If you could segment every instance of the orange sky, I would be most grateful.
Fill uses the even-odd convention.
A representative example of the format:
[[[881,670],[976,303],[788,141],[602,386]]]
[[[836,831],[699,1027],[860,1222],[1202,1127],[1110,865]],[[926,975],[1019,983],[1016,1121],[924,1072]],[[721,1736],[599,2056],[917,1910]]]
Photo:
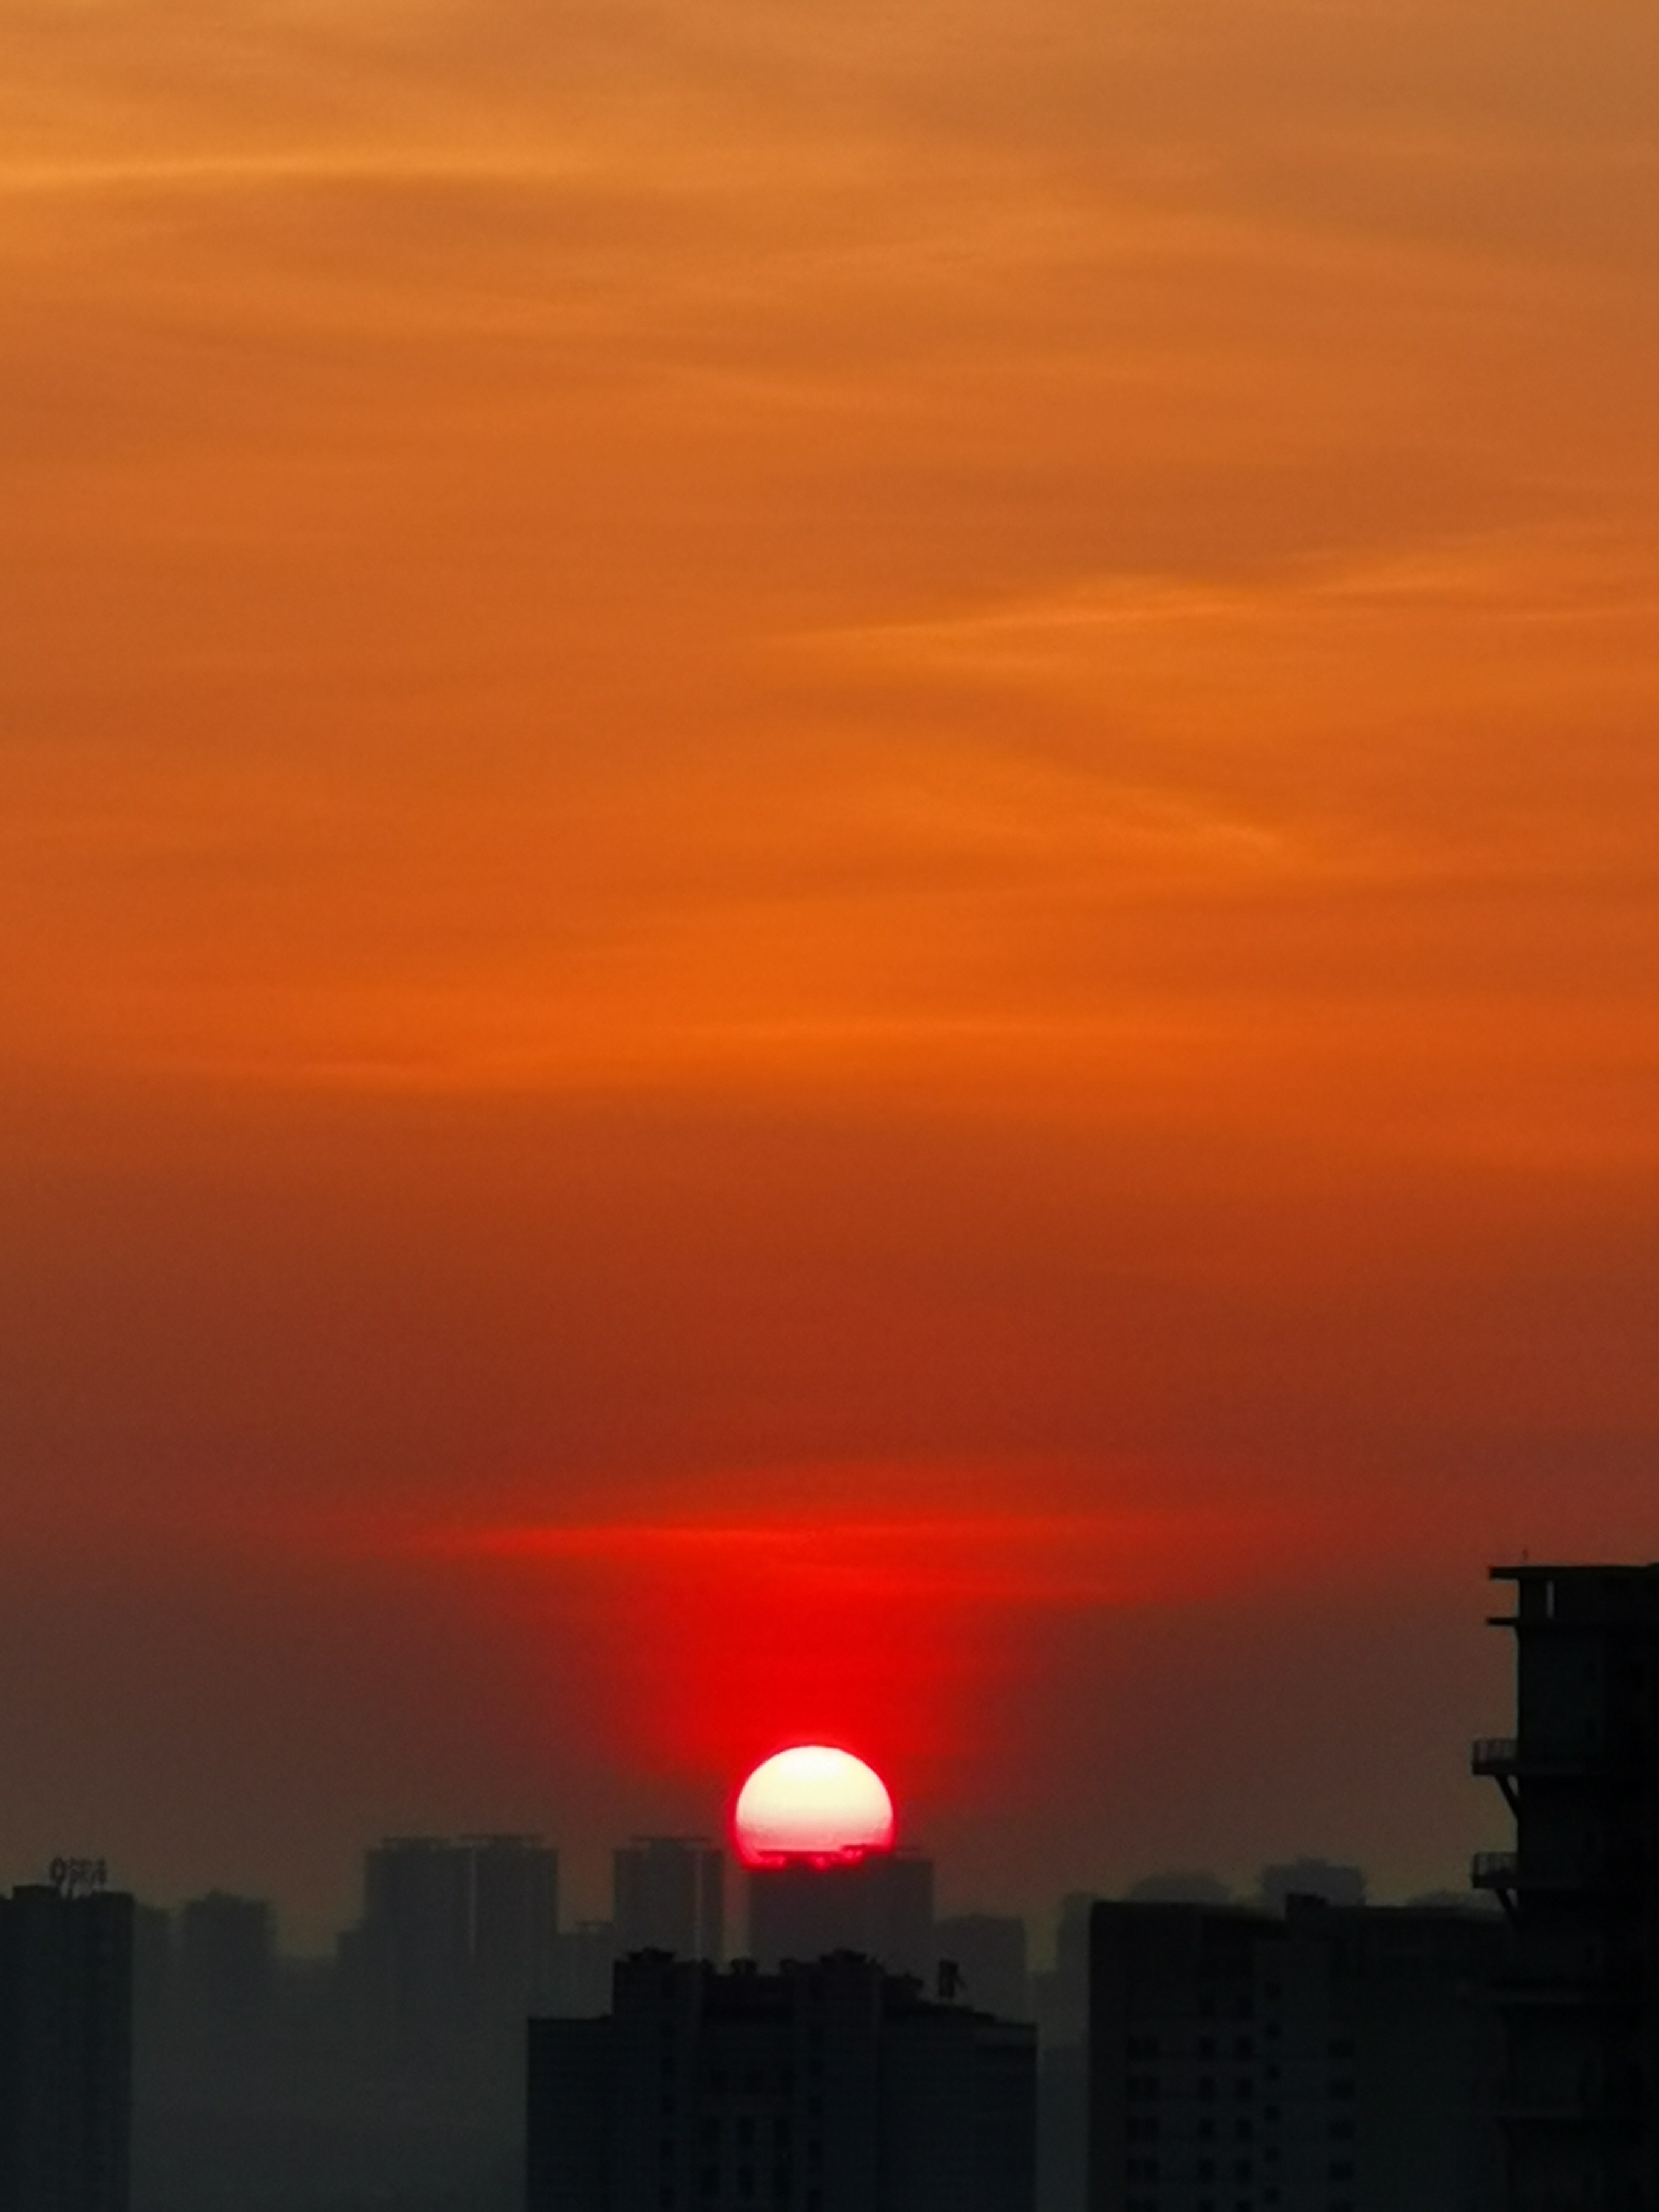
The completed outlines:
[[[1504,1652],[1481,1627],[1483,1565],[1520,1549],[1654,1553],[1659,515],[1659,20],[1647,0],[934,0],[665,5],[655,0],[10,0],[0,15],[1,1459],[12,1522],[0,1652],[32,1694],[0,1718],[4,1866],[95,1848],[143,1885],[275,1887],[313,1929],[345,1905],[356,1848],[383,1826],[544,1825],[592,1867],[615,1828],[712,1818],[738,1760],[799,1725],[878,1737],[958,1896],[1033,1899],[1182,1860],[1237,1871],[1300,1848],[1359,1855],[1394,1887],[1449,1879],[1497,1816],[1460,1772],[1462,1739],[1504,1719]]]

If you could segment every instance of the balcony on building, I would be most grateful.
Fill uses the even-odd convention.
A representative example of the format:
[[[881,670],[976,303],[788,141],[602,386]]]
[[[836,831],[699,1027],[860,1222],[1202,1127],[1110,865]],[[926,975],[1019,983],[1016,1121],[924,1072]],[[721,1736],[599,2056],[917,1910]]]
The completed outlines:
[[[1498,1893],[1531,1892],[1569,1893],[1584,1889],[1594,1877],[1583,1868],[1526,1863],[1514,1851],[1487,1850],[1476,1854],[1471,1863],[1471,1887]]]

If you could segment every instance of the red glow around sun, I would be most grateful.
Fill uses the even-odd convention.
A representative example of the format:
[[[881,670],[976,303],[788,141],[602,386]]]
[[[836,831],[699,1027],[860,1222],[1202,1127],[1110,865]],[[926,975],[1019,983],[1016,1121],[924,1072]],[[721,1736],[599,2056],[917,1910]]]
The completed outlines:
[[[743,1775],[764,1747],[857,1745],[880,1773],[901,1776],[908,1803],[966,1805],[981,1785],[1024,1770],[1049,1731],[1030,1696],[1080,1623],[1274,1588],[1291,1566],[1305,1577],[1347,1561],[1356,1536],[1350,1507],[1316,1520],[1304,1507],[1181,1506],[1096,1512],[991,1512],[872,1519],[597,1522],[434,1528],[418,1545],[477,1565],[480,1603],[498,1621],[509,1590],[537,1639],[540,1657],[526,1675],[544,1686],[548,1738],[560,1741],[575,1711],[588,1713],[605,1760],[671,1784],[687,1814]],[[1378,1526],[1368,1538],[1389,1557],[1401,1532]]]
[[[766,1760],[751,1772],[738,1795],[732,1818],[733,1838],[742,1863],[751,1867],[777,1865],[793,1859],[827,1865],[891,1849],[895,1836],[894,1810],[888,1790],[872,1768],[849,1753],[823,1745],[796,1746]]]

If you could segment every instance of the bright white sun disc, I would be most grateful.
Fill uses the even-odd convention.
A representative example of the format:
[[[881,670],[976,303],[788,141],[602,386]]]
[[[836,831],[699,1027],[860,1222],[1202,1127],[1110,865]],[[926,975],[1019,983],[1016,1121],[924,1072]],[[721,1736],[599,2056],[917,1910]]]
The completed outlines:
[[[858,1859],[868,1852],[890,1850],[894,1842],[895,1820],[891,1798],[878,1775],[865,1762],[848,1753],[826,1746],[807,1744],[777,1753],[754,1770],[739,1792],[733,1815],[734,1835],[740,1858],[750,1867],[779,1864],[793,1859],[823,1863]]]

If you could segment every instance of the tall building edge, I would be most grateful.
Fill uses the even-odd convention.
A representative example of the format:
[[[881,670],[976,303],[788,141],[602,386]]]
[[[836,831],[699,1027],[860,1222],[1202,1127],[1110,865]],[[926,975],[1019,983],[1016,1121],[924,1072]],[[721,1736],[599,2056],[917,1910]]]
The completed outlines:
[[[1516,1734],[1475,1742],[1471,1765],[1500,1789],[1514,1821],[1514,1848],[1476,1856],[1471,1879],[1498,1899],[1514,1931],[1513,1966],[1500,1991],[1506,2052],[1499,2109],[1505,2138],[1508,2212],[1659,2212],[1659,1565],[1527,1565],[1492,1567],[1491,1579],[1515,1586],[1514,1607],[1490,1620],[1516,1639]]]

